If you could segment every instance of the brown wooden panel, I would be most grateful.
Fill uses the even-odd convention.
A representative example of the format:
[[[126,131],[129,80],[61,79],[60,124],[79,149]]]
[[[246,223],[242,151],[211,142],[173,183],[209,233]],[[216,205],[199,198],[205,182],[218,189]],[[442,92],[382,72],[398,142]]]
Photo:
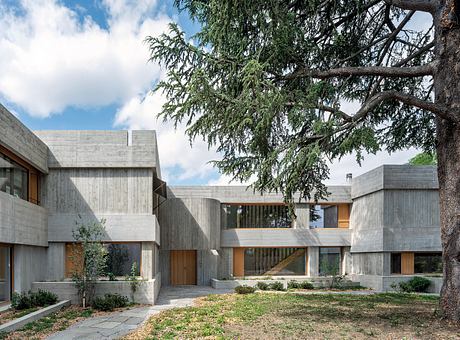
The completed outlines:
[[[341,228],[349,228],[350,208],[350,204],[338,204],[338,227]]]
[[[83,266],[83,251],[82,244],[78,243],[66,243],[65,266],[65,275],[67,278],[71,278],[73,274],[82,270]]]
[[[8,254],[6,252],[7,249],[9,252],[9,248],[4,247],[0,247],[0,280],[4,281],[7,277],[7,258]]]
[[[197,281],[196,268],[196,250],[174,250],[170,252],[170,277],[171,285],[196,285]]]
[[[406,252],[407,253],[401,253],[401,274],[407,275],[414,274],[414,253],[410,253]]]
[[[236,277],[243,277],[244,275],[244,256],[245,248],[233,248],[233,276]]]
[[[34,172],[29,171],[29,196],[28,198],[29,202],[36,204],[39,202],[38,198],[39,188],[38,190],[39,177],[37,173],[32,173]]]

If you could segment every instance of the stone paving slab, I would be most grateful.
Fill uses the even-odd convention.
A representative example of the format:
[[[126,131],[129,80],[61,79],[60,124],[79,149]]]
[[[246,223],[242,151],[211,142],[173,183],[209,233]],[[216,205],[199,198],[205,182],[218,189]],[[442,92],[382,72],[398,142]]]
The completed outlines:
[[[197,297],[204,296],[211,294],[219,294],[232,292],[232,290],[224,289],[214,289],[208,286],[183,286],[179,287],[163,287],[154,306],[142,307],[135,308],[112,314],[108,316],[90,318],[77,323],[71,326],[67,329],[49,336],[47,340],[70,340],[117,339],[129,333],[140,326],[143,323],[152,315],[168,309],[184,307],[192,305],[194,301]]]

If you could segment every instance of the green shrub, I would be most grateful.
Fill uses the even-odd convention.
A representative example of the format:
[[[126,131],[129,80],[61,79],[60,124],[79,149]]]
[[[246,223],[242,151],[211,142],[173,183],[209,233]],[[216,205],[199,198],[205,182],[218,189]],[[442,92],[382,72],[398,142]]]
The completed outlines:
[[[314,287],[312,283],[308,281],[304,281],[299,284],[299,288],[304,289],[314,289]]]
[[[269,288],[270,290],[281,291],[285,291],[285,289],[283,283],[279,281],[276,281],[269,284]]]
[[[292,280],[288,282],[287,288],[290,289],[296,289],[300,288],[300,286],[299,282],[295,281],[296,280]]]
[[[32,307],[32,302],[29,295],[25,292],[20,293],[16,292],[13,292],[11,300],[11,307],[15,309],[16,310],[21,310],[28,309]]]
[[[256,289],[253,287],[245,285],[240,285],[234,288],[235,292],[239,294],[250,294],[254,293]]]
[[[259,290],[263,290],[264,291],[269,289],[269,285],[267,283],[263,282],[259,282],[261,281],[257,282],[256,286]]]
[[[101,311],[112,311],[116,308],[125,307],[128,305],[128,299],[126,296],[122,296],[118,294],[106,294],[102,297],[98,297],[94,299],[93,304],[93,308],[94,308]]]
[[[11,305],[15,310],[22,310],[31,308],[36,307],[42,307],[54,304],[58,301],[57,295],[51,292],[42,290],[38,290],[38,292],[25,292],[19,293],[15,292],[12,294]]]
[[[430,286],[431,282],[428,278],[420,277],[416,276],[406,282],[400,282],[399,285],[401,291],[409,293],[412,292],[427,292],[429,286]]]

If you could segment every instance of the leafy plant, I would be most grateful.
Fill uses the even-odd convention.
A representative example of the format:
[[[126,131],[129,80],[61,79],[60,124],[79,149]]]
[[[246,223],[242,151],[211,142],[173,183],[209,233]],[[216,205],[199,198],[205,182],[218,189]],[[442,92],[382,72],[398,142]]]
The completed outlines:
[[[129,281],[131,290],[131,297],[133,304],[135,301],[135,293],[138,289],[138,288],[141,283],[141,282],[138,278],[139,269],[138,268],[137,262],[133,262],[131,269],[130,274],[126,276],[126,280]]]
[[[267,283],[259,281],[258,283],[257,281],[256,287],[260,290],[264,291],[269,289],[269,285]]]
[[[102,238],[105,233],[105,220],[101,219],[99,222],[89,223],[80,223],[76,222],[77,226],[76,230],[73,230],[73,236],[75,241],[81,244],[81,254],[72,256],[75,258],[81,259],[81,268],[76,269],[72,274],[72,278],[81,297],[83,307],[86,307],[86,304],[91,301],[95,291],[95,284],[97,279],[101,276],[105,274],[106,265],[107,251],[103,245]]]
[[[299,284],[300,287],[298,288],[305,289],[314,289],[314,287],[312,283],[308,281],[304,281]]]
[[[12,308],[18,310],[22,310],[29,309],[35,307],[42,307],[55,304],[58,300],[57,295],[51,292],[42,290],[38,290],[37,292],[31,292],[33,291],[19,293],[15,292],[12,295],[11,304]]]
[[[270,290],[281,291],[285,291],[285,289],[283,283],[279,281],[276,281],[269,284],[269,288]]]
[[[417,292],[427,292],[428,289],[431,283],[432,282],[428,279],[423,277],[414,276],[416,277],[414,277],[408,281],[399,283],[399,287],[402,292],[408,292],[406,293]]]
[[[117,281],[115,274],[111,272],[108,272],[107,274],[109,281]]]
[[[296,289],[300,288],[300,286],[299,282],[295,281],[296,280],[292,280],[288,282],[287,288],[290,289]]]
[[[245,285],[240,285],[234,288],[235,292],[239,294],[250,294],[254,293],[256,289],[253,287]]]
[[[127,306],[129,301],[127,297],[114,293],[116,294],[106,294],[102,297],[96,297],[93,301],[92,306],[96,309],[102,311],[112,311],[116,308],[126,307]]]

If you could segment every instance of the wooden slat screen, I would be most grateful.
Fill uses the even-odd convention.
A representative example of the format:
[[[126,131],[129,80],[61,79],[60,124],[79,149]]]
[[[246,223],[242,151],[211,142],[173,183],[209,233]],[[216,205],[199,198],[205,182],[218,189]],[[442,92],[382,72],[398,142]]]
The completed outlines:
[[[74,273],[82,270],[83,266],[83,249],[81,243],[66,243],[65,266],[65,278],[71,278]]]

